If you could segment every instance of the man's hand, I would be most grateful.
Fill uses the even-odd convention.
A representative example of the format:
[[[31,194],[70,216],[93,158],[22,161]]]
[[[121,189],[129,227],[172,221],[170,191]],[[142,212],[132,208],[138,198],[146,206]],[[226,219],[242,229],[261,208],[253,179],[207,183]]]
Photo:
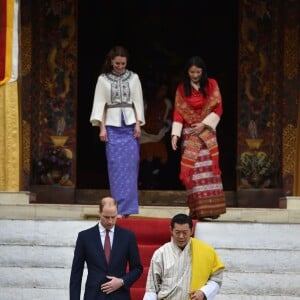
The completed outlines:
[[[204,293],[200,290],[195,290],[197,291],[190,292],[190,299],[193,300],[206,300],[206,297]]]
[[[101,291],[107,294],[109,294],[117,290],[123,286],[123,280],[120,278],[119,278],[112,276],[107,276],[108,280],[109,279],[111,280],[101,285]]]

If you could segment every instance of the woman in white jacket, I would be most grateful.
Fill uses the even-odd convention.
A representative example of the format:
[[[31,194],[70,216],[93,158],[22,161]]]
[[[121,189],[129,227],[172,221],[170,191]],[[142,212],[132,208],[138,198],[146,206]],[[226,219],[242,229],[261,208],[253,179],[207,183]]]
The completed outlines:
[[[128,53],[124,47],[120,46],[114,46],[108,53],[104,62],[101,73],[98,79],[96,86],[92,111],[90,121],[93,126],[100,126],[100,131],[99,136],[101,141],[106,142],[106,155],[111,196],[117,200],[119,209],[118,209],[120,216],[125,217],[129,215],[138,213],[138,183],[139,161],[139,140],[141,132],[141,126],[145,124],[143,97],[141,83],[137,74],[127,69]]]

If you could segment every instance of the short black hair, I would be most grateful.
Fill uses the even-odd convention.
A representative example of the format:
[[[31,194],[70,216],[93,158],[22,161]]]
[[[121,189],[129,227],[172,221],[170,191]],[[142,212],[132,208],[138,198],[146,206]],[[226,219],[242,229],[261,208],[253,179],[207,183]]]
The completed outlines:
[[[174,216],[171,221],[171,228],[173,229],[175,225],[175,223],[183,225],[184,224],[188,224],[191,230],[193,229],[193,221],[191,217],[185,214],[184,214],[181,213]]]

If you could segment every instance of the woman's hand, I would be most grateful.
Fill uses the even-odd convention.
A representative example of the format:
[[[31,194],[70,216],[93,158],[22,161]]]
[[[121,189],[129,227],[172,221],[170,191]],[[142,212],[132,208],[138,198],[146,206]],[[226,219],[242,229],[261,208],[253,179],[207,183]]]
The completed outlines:
[[[173,134],[171,140],[172,148],[174,151],[177,150],[177,142],[179,138],[178,136],[174,135]]]
[[[108,141],[106,128],[104,124],[103,126],[102,123],[100,127],[100,131],[99,135],[100,139],[102,142],[106,142]]]
[[[141,135],[141,130],[139,121],[137,121],[135,125],[134,132],[134,136],[135,138],[139,138]]]
[[[189,134],[194,135],[198,135],[205,129],[206,125],[203,123],[194,123],[193,125],[192,123],[190,130],[189,129]]]

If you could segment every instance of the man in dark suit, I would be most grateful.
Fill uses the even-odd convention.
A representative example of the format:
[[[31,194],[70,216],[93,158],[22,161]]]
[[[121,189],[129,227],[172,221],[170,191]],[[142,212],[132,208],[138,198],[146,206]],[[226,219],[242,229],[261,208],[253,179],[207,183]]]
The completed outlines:
[[[100,300],[104,299],[115,300],[130,300],[130,287],[141,275],[143,271],[143,267],[141,263],[137,242],[134,233],[116,225],[118,211],[117,208],[117,202],[112,197],[106,197],[101,200],[99,207],[99,215],[100,219],[99,224],[83,231],[79,232],[75,248],[70,279],[70,300],[80,300],[81,285],[84,266],[86,262],[88,273],[85,287],[84,300]],[[108,233],[111,246],[110,257],[106,258],[104,248],[106,232]]]

